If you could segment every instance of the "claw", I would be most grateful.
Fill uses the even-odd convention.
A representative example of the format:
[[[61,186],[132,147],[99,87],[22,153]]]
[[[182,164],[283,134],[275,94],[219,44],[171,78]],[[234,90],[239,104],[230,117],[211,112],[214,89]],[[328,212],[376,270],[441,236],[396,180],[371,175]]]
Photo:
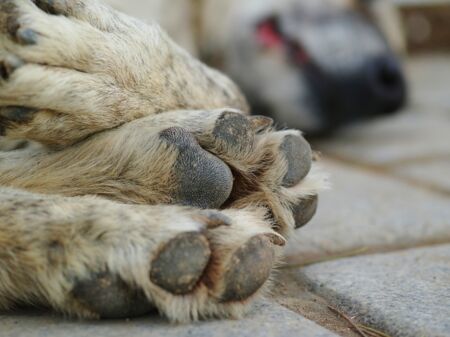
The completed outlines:
[[[231,219],[228,217],[220,213],[215,211],[211,211],[207,210],[208,211],[202,211],[200,216],[199,214],[199,219],[201,222],[206,224],[206,228],[209,229],[213,229],[224,226],[231,226]]]
[[[38,109],[24,107],[14,106],[7,106],[9,107],[4,107],[0,108],[0,117],[6,118],[8,120],[14,122],[24,122],[30,119],[30,118],[37,110]]]
[[[0,77],[6,80],[10,77],[12,73],[23,65],[24,65],[24,63],[21,59],[16,56],[12,55],[7,55],[3,61],[0,61]]]
[[[269,233],[264,235],[269,239],[272,244],[279,246],[285,246],[285,245],[287,242],[285,238],[279,234],[277,233]]]
[[[17,42],[23,45],[32,45],[36,44],[38,39],[38,35],[37,32],[31,29],[27,28],[22,28],[18,29],[15,35]]]
[[[255,132],[260,132],[272,127],[274,122],[272,118],[264,116],[252,116],[250,117],[249,117],[252,127],[253,128]]]
[[[50,14],[57,14],[57,12],[54,6],[54,1],[38,0],[32,0],[33,3],[35,3],[35,5],[43,11]]]

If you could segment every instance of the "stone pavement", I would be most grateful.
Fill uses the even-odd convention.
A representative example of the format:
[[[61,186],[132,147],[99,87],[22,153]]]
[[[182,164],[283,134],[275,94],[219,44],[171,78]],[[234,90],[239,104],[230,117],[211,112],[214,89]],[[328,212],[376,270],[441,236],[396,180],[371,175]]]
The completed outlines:
[[[332,189],[322,195],[317,216],[309,225],[299,231],[286,250],[286,263],[277,274],[272,294],[255,306],[250,315],[241,321],[212,321],[183,326],[172,326],[157,317],[123,321],[81,322],[68,320],[46,313],[6,314],[0,317],[0,337],[85,336],[243,336],[333,336],[450,337],[450,97],[448,88],[450,83],[450,59],[444,55],[414,59],[408,65],[411,82],[411,104],[403,113],[344,130],[336,139],[314,144],[324,155],[323,166],[331,175]]]
[[[450,244],[438,246],[405,250],[397,252],[355,257],[317,264],[305,268],[299,272],[300,276],[306,278],[313,291],[328,299],[335,305],[351,315],[356,315],[361,322],[398,337],[428,336],[436,337],[450,335]]]
[[[224,321],[213,321],[187,325],[169,325],[166,321],[155,316],[151,318],[127,320],[102,321],[98,322],[79,322],[67,320],[48,314],[29,314],[0,316],[0,337],[47,337],[51,336],[90,337],[122,337],[126,336],[141,337],[154,337],[158,336],[171,337],[187,336],[198,337],[223,337],[232,336],[253,337],[257,336],[266,337],[279,337],[296,336],[300,330],[303,337],[337,337],[335,334],[321,327],[301,316],[272,302],[263,301],[257,304],[249,315],[242,320]]]
[[[323,165],[331,173],[333,189],[322,195],[317,215],[310,224],[300,231],[287,249],[286,268],[280,279],[296,285],[275,293],[278,302],[333,330],[337,330],[318,314],[317,308],[307,310],[298,304],[307,299],[304,292],[310,292],[352,320],[356,324],[367,325],[389,336],[433,337],[450,336],[450,97],[448,90],[450,79],[450,58],[435,56],[416,59],[408,64],[411,86],[411,104],[402,114],[345,129],[336,139],[315,144],[325,158]],[[337,331],[345,337],[346,331]]]

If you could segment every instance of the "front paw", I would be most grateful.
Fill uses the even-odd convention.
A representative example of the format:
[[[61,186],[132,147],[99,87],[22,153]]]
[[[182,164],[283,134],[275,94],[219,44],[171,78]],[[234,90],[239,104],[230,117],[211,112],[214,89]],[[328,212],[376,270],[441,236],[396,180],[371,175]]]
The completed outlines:
[[[135,128],[152,123],[160,127],[171,126],[181,127],[195,136],[200,146],[217,157],[230,167],[233,177],[233,188],[227,199],[221,208],[244,208],[248,206],[256,206],[267,209],[267,216],[272,219],[274,227],[283,235],[288,236],[293,229],[301,227],[308,223],[314,215],[317,208],[319,192],[327,186],[326,177],[318,168],[313,159],[313,153],[309,144],[298,130],[288,130],[278,131],[274,130],[270,119],[258,116],[247,116],[236,110],[230,109],[218,109],[203,111],[176,111],[135,122]]]
[[[12,138],[24,138],[59,147],[71,145],[94,133],[111,128],[144,116],[182,108],[216,107],[229,106],[246,109],[246,101],[235,85],[223,75],[205,66],[177,47],[156,24],[147,25],[117,12],[93,0],[59,0],[55,1],[39,0],[33,1],[5,0],[0,2],[0,107],[20,106],[37,110],[27,124],[7,124],[5,134]]]
[[[129,208],[133,219],[123,230],[115,224],[114,219],[103,216],[88,226],[81,221],[73,230],[79,244],[83,243],[82,250],[72,250],[70,246],[61,245],[60,249],[70,262],[62,270],[72,285],[64,300],[57,298],[58,291],[53,294],[58,303],[64,303],[58,309],[70,314],[90,318],[113,318],[138,316],[156,309],[173,321],[184,322],[210,317],[239,317],[262,291],[278,259],[280,252],[278,246],[284,244],[284,240],[267,226],[259,210],[200,211],[185,209],[173,206],[158,206],[153,208]],[[122,218],[128,217],[126,209],[121,207]]]

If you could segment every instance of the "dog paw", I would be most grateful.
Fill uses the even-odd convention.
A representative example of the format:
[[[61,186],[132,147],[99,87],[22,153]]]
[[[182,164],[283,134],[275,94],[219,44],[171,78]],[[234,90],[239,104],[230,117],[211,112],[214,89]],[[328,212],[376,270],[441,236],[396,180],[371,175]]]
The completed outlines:
[[[111,216],[121,211],[115,208],[109,218],[104,216],[89,225],[89,231],[77,232],[77,243],[82,251],[74,251],[69,247],[61,246],[60,251],[64,252],[68,262],[60,272],[70,278],[63,282],[70,282],[71,286],[60,310],[83,317],[94,318],[114,318],[139,316],[156,309],[173,321],[184,322],[209,317],[239,317],[265,287],[280,254],[279,246],[284,245],[284,239],[267,225],[261,211],[256,209],[217,211],[202,211],[185,209],[175,206],[155,206],[155,207],[131,209],[133,220],[123,229],[114,225],[114,220]]]
[[[318,202],[318,194],[326,185],[326,178],[314,162],[311,147],[299,131],[293,130],[277,131],[273,129],[271,120],[265,117],[244,115],[239,111],[231,109],[220,109],[204,111],[175,111],[131,122],[128,131],[143,129],[148,125],[156,125],[160,128],[174,126],[192,134],[202,148],[217,157],[230,168],[232,175],[232,189],[227,198],[219,207],[224,208],[244,208],[251,205],[267,209],[267,216],[273,220],[273,226],[282,234],[288,236],[293,229],[304,226],[315,214]]]
[[[171,110],[196,108],[204,106],[213,107],[231,106],[246,110],[246,101],[235,85],[222,74],[205,66],[175,45],[156,24],[147,25],[118,12],[94,0],[36,0],[32,1],[4,0],[0,3],[0,107],[20,107],[33,109],[34,113],[25,123],[10,122],[7,116],[3,116],[5,133],[10,138],[34,140],[49,146],[60,147],[70,145],[94,133],[112,128],[137,118]]]

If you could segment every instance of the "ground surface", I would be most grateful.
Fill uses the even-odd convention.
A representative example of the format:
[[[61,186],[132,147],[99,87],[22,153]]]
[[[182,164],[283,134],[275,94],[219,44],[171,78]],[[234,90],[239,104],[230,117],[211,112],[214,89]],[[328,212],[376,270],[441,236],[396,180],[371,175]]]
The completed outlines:
[[[450,336],[450,95],[450,58],[434,56],[418,58],[408,63],[411,84],[411,104],[402,114],[345,130],[333,141],[323,141],[314,145],[324,154],[323,166],[331,173],[333,189],[322,195],[318,215],[308,226],[299,231],[287,250],[286,265],[280,270],[271,296],[257,304],[248,317],[241,321],[213,321],[184,326],[171,326],[157,317],[135,320],[92,322],[71,321],[46,313],[20,313],[0,315],[0,337],[77,336],[205,336],[296,336],[309,337],[358,336],[441,337]]]

